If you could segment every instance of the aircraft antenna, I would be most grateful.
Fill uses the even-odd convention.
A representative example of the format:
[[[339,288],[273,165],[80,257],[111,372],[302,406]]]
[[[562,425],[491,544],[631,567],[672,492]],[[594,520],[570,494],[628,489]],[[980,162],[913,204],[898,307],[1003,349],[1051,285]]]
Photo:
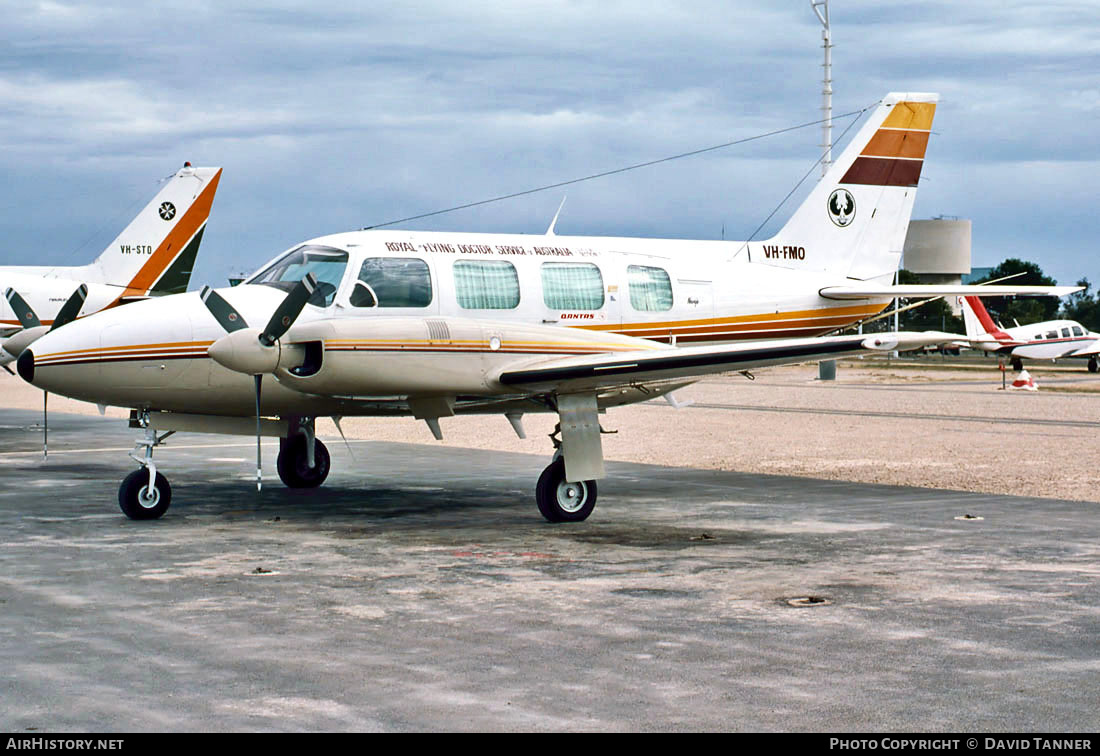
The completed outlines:
[[[500,196],[394,220],[365,226],[360,230],[371,230],[435,216],[519,197],[630,171],[726,148],[824,123],[824,118],[813,121],[787,127],[716,145],[589,175]],[[869,106],[862,109],[846,113],[836,117],[860,116],[873,106]]]

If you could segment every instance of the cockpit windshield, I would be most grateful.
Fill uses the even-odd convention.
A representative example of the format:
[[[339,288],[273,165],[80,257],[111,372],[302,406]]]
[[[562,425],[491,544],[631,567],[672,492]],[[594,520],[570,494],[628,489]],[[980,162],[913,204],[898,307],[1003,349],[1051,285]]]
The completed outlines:
[[[315,245],[305,245],[287,253],[267,268],[248,279],[246,283],[270,285],[288,292],[310,272],[320,284],[308,303],[319,306],[327,306],[331,304],[345,271],[348,261],[348,252],[333,248]]]

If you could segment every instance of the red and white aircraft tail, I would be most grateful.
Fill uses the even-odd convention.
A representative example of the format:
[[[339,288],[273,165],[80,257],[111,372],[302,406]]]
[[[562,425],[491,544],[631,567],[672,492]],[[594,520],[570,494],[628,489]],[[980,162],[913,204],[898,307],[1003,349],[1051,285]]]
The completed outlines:
[[[995,323],[978,296],[966,296],[959,298],[963,313],[966,335],[972,345],[983,344],[988,346],[975,348],[982,348],[986,351],[996,351],[1002,347],[1014,345],[1015,343],[1012,337]]]

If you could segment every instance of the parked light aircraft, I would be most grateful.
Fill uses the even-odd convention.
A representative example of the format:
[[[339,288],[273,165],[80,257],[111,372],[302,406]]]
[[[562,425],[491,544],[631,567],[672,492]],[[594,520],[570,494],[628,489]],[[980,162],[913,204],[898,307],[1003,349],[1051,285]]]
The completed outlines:
[[[171,294],[186,291],[220,177],[221,168],[194,168],[188,163],[165,182],[152,200],[91,264],[80,266],[0,266],[0,289],[6,294],[0,302],[0,366],[12,362],[31,343],[52,327],[57,327],[79,316],[152,295]]]
[[[963,310],[967,341],[962,343],[972,348],[1010,356],[1013,368],[1018,371],[1022,369],[1022,359],[1041,359],[1082,358],[1088,360],[1088,370],[1095,373],[1099,371],[1098,358],[1100,351],[1100,333],[1091,332],[1075,321],[1067,320],[1054,320],[1007,328],[1002,328],[995,323],[978,297],[967,296],[959,298]]]
[[[554,459],[536,482],[536,504],[551,522],[584,520],[595,506],[596,480],[604,475],[599,414],[609,408],[659,397],[708,374],[937,343],[958,338],[947,333],[820,336],[881,310],[896,296],[1029,293],[1064,294],[1075,288],[890,286],[903,245],[935,107],[935,94],[890,94],[876,107],[868,121],[778,235],[764,242],[730,242],[578,237],[515,235],[367,230],[315,238],[280,254],[238,287],[171,296],[100,313],[47,334],[18,360],[19,374],[39,388],[92,402],[133,408],[131,425],[145,431],[131,456],[142,465],[122,482],[119,505],[130,518],[156,519],[168,508],[172,489],[153,463],[153,450],[171,431],[186,430],[279,436],[278,475],[290,487],[318,487],[329,473],[330,456],[313,431],[316,416],[402,415],[422,419],[441,438],[439,419],[467,413],[504,414],[523,438],[522,414],[547,411],[559,416]]]

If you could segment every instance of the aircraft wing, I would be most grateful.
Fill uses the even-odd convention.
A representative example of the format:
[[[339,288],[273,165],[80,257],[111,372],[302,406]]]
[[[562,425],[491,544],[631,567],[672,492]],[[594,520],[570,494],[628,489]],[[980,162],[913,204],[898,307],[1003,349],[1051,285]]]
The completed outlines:
[[[852,285],[825,287],[819,290],[820,296],[827,299],[842,300],[876,298],[905,298],[953,296],[1064,296],[1081,290],[1085,287],[1064,286],[967,285],[881,285],[869,283],[860,283]]]
[[[565,393],[604,389],[620,386],[697,377],[718,373],[829,359],[872,352],[901,351],[953,342],[959,335],[937,332],[893,332],[877,334],[857,334],[841,336],[760,341],[714,346],[684,347],[599,354],[556,359],[504,370],[498,376],[499,383],[528,391],[555,391]]]
[[[1068,357],[1086,357],[1096,355],[1100,355],[1100,338],[1066,355]]]

